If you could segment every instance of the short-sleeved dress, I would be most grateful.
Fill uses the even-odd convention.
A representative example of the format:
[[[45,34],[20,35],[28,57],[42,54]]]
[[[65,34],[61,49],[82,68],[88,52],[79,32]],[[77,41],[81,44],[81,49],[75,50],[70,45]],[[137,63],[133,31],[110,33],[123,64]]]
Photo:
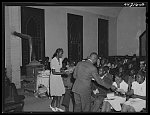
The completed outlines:
[[[140,112],[143,108],[146,108],[146,100],[145,100],[138,98],[130,98],[129,100],[124,103],[124,104],[129,105],[133,107],[134,107],[134,108],[136,112]],[[146,96],[146,80],[141,84],[140,84],[137,82],[136,81],[132,83],[132,89],[134,90],[134,94],[142,96]]]
[[[114,99],[110,100],[106,99],[103,101],[106,101],[110,103],[113,108],[117,111],[121,111],[121,105],[120,104],[125,102],[126,101],[126,97],[117,96],[113,96]],[[128,89],[128,85],[125,81],[124,83],[124,79],[120,84],[120,88],[118,89],[121,89],[125,91],[126,93]],[[116,83],[115,81],[114,83],[112,84],[118,88],[117,84]]]
[[[50,90],[51,96],[63,96],[61,95],[65,93],[65,89],[61,75],[53,75],[51,71],[50,80]],[[54,57],[51,61],[51,69],[55,69],[56,72],[60,72],[60,68],[62,67],[62,60],[60,57],[60,63],[56,57]]]

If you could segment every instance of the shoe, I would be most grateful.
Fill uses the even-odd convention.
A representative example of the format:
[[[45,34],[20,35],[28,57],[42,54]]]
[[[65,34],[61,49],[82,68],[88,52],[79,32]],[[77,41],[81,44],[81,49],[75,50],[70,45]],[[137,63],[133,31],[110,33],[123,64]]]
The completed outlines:
[[[66,111],[60,108],[56,108],[58,107],[54,108],[56,109],[56,111],[64,112]]]
[[[49,106],[52,110],[52,111],[56,112],[57,111],[56,108],[55,108],[50,105]]]

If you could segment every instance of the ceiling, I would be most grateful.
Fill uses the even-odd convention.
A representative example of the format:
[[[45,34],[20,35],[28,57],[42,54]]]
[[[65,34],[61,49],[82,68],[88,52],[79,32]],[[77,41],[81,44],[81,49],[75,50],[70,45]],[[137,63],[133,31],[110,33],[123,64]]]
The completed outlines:
[[[77,6],[75,7],[69,7],[71,6],[67,7],[68,8],[77,9],[75,10],[80,10],[92,13],[100,15],[108,16],[113,17],[117,17],[122,9],[124,7],[95,7],[97,6],[93,7],[88,6],[84,7]]]
[[[79,5],[83,5],[80,3],[78,4],[79,6],[73,6],[76,4],[68,5],[67,4],[67,3],[62,4],[64,3],[62,3],[58,4],[60,3],[46,2],[39,2],[41,3],[37,2],[33,2],[34,4],[39,5],[44,5],[52,7],[51,6],[63,7],[77,10],[84,11],[96,14],[101,15],[112,17],[117,17],[122,9],[123,7],[118,6],[116,7],[110,6],[114,4],[112,3],[108,3],[110,4],[106,3],[103,3],[103,5],[106,5],[104,6],[95,5],[97,4],[95,2],[93,6],[92,5],[90,6],[81,6]],[[86,4],[89,5],[90,5],[90,3]]]

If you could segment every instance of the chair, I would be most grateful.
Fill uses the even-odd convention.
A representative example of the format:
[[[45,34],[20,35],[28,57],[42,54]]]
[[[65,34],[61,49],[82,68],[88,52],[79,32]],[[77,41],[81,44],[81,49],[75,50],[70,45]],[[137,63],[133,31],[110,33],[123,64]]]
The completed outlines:
[[[4,112],[22,112],[23,110],[25,96],[23,95],[18,95],[18,94],[15,84],[10,82],[10,81],[6,76],[5,81],[5,92],[4,96],[5,94],[4,99],[5,97],[4,104]]]

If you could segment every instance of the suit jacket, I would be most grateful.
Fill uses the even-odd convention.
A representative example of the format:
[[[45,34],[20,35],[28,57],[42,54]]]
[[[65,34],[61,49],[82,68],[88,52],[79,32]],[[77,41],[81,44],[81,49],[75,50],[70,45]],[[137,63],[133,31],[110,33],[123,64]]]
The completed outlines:
[[[99,73],[98,75],[97,69],[90,60],[85,60],[87,61],[78,62],[78,63],[75,69],[73,76],[76,79],[73,86],[72,91],[81,95],[90,95],[91,93],[91,82],[92,78],[94,78],[98,84],[99,84],[109,89],[112,86],[107,84],[106,84],[102,78],[101,80]]]

